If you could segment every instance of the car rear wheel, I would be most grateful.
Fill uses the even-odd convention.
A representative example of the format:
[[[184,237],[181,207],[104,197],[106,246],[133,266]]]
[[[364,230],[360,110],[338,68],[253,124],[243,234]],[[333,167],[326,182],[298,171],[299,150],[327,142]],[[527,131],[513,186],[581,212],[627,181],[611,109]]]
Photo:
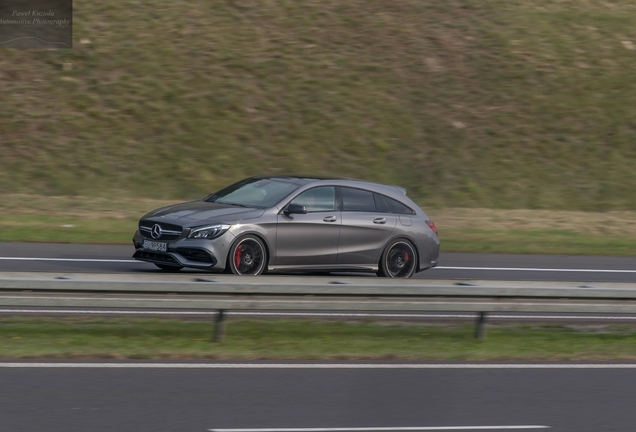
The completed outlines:
[[[409,278],[413,276],[417,268],[418,257],[415,249],[409,241],[401,239],[392,242],[388,245],[382,254],[377,274],[382,277],[399,278]]]
[[[154,264],[163,271],[166,272],[177,272],[179,271],[184,267],[180,266],[174,266],[158,264]]]
[[[229,268],[233,274],[242,275],[260,275],[266,270],[268,258],[266,248],[262,240],[256,236],[252,235],[246,235],[239,238],[232,246],[228,258],[228,264]]]

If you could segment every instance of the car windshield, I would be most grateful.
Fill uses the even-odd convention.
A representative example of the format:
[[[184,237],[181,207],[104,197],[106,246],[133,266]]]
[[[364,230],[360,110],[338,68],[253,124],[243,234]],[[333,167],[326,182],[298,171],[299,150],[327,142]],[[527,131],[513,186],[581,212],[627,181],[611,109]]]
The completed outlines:
[[[299,185],[293,183],[275,179],[258,179],[250,178],[234,184],[227,187],[207,198],[206,201],[247,207],[260,208],[268,208],[276,204],[286,196],[299,187]]]

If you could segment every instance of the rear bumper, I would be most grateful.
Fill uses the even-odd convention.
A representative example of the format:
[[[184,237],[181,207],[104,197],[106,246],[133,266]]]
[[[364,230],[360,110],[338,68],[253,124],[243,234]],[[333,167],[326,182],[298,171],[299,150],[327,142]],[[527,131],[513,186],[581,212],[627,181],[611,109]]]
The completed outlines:
[[[420,259],[418,271],[423,271],[437,266],[439,262],[440,250],[440,243],[438,237],[432,237],[422,242],[417,243],[417,247],[420,254]]]

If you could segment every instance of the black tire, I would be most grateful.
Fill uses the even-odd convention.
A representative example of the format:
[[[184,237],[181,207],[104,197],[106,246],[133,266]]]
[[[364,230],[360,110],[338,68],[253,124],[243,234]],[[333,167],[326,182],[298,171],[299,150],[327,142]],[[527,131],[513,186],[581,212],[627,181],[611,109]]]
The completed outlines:
[[[180,271],[180,270],[184,268],[181,266],[174,266],[158,264],[155,264],[158,268],[165,272],[169,272],[172,273]]]
[[[254,276],[262,274],[266,271],[267,267],[268,257],[267,250],[262,240],[258,237],[254,235],[245,235],[237,239],[230,249],[226,269],[229,268],[232,274],[241,275],[249,275]]]
[[[382,254],[377,275],[381,277],[400,278],[410,278],[416,273],[418,260],[418,256],[416,248],[407,240],[402,239],[398,239],[391,242],[385,249]]]

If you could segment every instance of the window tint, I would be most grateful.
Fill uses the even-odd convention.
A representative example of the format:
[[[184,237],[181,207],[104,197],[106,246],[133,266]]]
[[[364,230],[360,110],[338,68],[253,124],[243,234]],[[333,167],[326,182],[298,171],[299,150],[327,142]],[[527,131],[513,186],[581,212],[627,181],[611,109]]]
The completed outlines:
[[[292,201],[292,203],[301,205],[306,207],[307,212],[312,212],[331,211],[335,209],[335,187],[318,187],[306,191],[302,193]]]
[[[387,213],[391,213],[391,212],[381,195],[375,194],[374,195],[375,203],[377,212]]]
[[[343,211],[376,212],[376,207],[374,198],[372,192],[357,189],[342,187]]]
[[[384,201],[386,202],[391,212],[398,214],[407,214],[411,215],[414,214],[412,210],[408,207],[401,203],[385,196],[383,196]]]

